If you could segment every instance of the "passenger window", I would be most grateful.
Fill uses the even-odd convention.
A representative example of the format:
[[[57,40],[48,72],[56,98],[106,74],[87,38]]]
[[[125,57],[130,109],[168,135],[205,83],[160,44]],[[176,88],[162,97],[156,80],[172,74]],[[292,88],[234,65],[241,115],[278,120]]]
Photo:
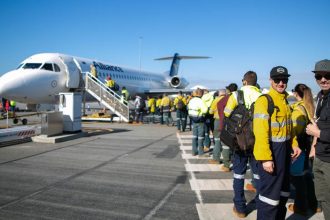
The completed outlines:
[[[53,67],[51,63],[45,63],[42,67],[41,69],[52,71],[53,71]]]
[[[60,72],[61,71],[59,66],[55,63],[54,62],[54,66],[55,72]]]

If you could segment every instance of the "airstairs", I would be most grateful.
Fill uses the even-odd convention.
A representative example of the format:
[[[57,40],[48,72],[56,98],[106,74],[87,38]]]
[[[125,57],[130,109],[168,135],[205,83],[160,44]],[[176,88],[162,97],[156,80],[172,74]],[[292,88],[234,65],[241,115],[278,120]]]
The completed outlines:
[[[129,122],[129,110],[128,103],[124,100],[114,91],[113,91],[104,85],[104,83],[99,80],[91,75],[89,72],[84,73],[86,77],[85,84],[85,90],[111,111],[117,115],[120,118],[119,121]]]

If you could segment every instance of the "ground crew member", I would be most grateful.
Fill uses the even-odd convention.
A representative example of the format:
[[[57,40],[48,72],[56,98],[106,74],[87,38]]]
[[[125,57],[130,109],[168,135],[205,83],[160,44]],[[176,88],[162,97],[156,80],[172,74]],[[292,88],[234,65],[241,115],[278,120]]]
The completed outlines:
[[[163,120],[166,124],[168,127],[170,122],[169,121],[171,117],[171,101],[169,97],[168,97],[166,93],[164,93],[163,96],[161,103],[161,108],[163,119]]]
[[[204,102],[208,108],[208,110],[205,116],[204,128],[205,136],[203,146],[204,144],[204,151],[207,152],[209,151],[211,143],[210,134],[212,131],[213,133],[213,115],[210,115],[209,112],[210,107],[214,99],[213,94],[209,93],[210,92],[206,89],[203,90],[203,95],[201,98]]]
[[[329,115],[330,109],[330,60],[321,60],[315,64],[315,68],[314,70],[316,82],[320,86],[321,90],[318,94],[316,109],[315,114],[315,120],[312,120],[312,123],[307,126],[306,130],[307,134],[314,136],[315,145],[312,148],[314,152],[312,152],[311,156],[316,156],[314,162],[313,170],[315,179],[315,187],[317,200],[321,203],[325,219],[328,220],[330,219],[330,141],[329,143],[330,137],[330,119]]]
[[[185,132],[186,125],[187,111],[186,107],[187,103],[186,99],[187,98],[183,97],[182,91],[180,91],[175,99],[173,104],[176,110],[176,116],[177,130],[180,132]]]
[[[214,129],[213,136],[214,140],[213,159],[209,160],[209,163],[214,164],[220,164],[220,158],[222,149],[222,145],[221,145],[219,129],[220,123],[217,105],[220,100],[226,95],[226,90],[224,89],[222,89],[218,91],[218,95],[213,101],[210,108],[209,112],[214,118]]]
[[[257,169],[256,162],[252,154],[252,150],[242,151],[236,148],[233,152],[233,173],[234,181],[233,179],[234,197],[234,204],[233,211],[235,215],[241,218],[246,217],[247,208],[246,199],[244,193],[244,186],[245,176],[247,168],[247,165],[250,161],[252,172],[257,186],[259,177],[257,174]],[[244,74],[244,76],[242,80],[243,86],[240,90],[243,91],[244,100],[245,108],[250,109],[252,105],[257,99],[261,94],[260,90],[256,87],[257,81],[257,74],[253,71],[249,71]],[[235,92],[230,95],[224,111],[225,117],[229,117],[234,110],[238,105],[238,94],[239,93]]]
[[[16,101],[12,100],[10,100],[10,110],[12,111],[13,115],[14,117],[15,115],[16,105]]]
[[[149,97],[147,97],[148,101],[148,109],[149,115],[151,118],[151,122],[154,123],[155,123],[154,118],[156,110],[156,102],[155,98],[147,96]]]
[[[204,115],[207,113],[208,109],[206,105],[201,99],[202,94],[202,90],[198,89],[193,92],[193,98],[189,101],[188,108],[188,112],[190,119],[193,123],[193,127],[192,148],[192,155],[196,155],[203,156],[204,153],[203,146],[205,132],[204,131],[204,122],[205,120]]]
[[[260,179],[257,190],[259,191],[259,199],[257,202],[257,219],[260,220],[268,219],[273,220],[284,220],[286,215],[286,203],[290,194],[290,170],[291,158],[296,159],[301,152],[298,146],[297,138],[294,135],[292,128],[291,110],[286,99],[288,94],[286,92],[289,75],[286,67],[281,66],[273,67],[270,73],[270,89],[269,94],[273,100],[275,108],[273,113],[269,116],[268,109],[268,101],[267,97],[261,96],[255,103],[253,125],[255,138],[255,142],[253,154],[258,162],[258,172]]]

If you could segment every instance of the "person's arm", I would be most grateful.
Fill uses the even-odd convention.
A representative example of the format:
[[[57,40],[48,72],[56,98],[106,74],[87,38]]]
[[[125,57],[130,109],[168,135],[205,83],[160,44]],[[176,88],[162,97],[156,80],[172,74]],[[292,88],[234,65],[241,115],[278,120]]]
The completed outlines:
[[[311,149],[309,154],[309,158],[315,158],[315,146],[317,142],[317,137],[313,137],[313,141],[311,147]]]
[[[272,157],[272,153],[270,149],[270,130],[271,130],[269,121],[271,116],[269,115],[268,110],[268,101],[266,97],[260,97],[255,103],[254,113],[253,120],[253,130],[255,137],[255,142],[254,149],[253,153],[256,159],[257,160],[267,162],[272,162],[273,158]],[[265,163],[267,164],[269,169],[270,169],[275,166],[271,163]]]

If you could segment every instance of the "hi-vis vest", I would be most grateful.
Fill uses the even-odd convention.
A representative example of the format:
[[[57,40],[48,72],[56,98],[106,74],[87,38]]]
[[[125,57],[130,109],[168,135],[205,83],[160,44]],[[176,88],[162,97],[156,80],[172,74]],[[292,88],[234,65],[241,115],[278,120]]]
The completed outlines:
[[[196,117],[200,117],[206,114],[208,110],[208,108],[205,103],[200,99],[202,98],[194,97],[189,101],[188,108],[188,112],[189,116]]]

